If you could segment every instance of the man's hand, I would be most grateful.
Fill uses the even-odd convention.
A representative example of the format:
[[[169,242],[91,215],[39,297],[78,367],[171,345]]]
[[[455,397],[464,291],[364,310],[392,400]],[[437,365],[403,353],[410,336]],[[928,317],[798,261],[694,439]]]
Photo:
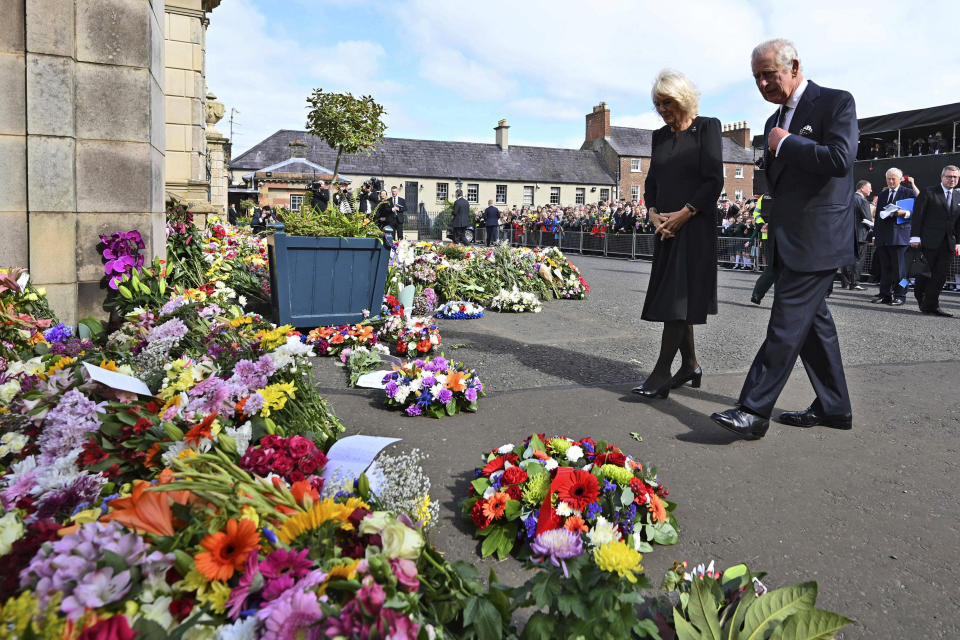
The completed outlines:
[[[956,256],[960,256],[960,244],[957,244],[955,247],[955,254]]]
[[[874,206],[876,206],[878,201],[878,196],[876,195],[874,195],[871,202]]]
[[[904,217],[906,216],[908,212],[904,210],[900,209],[898,209],[896,213],[897,217]]]
[[[776,153],[778,147],[783,138],[790,134],[788,131],[780,127],[775,127],[770,132],[768,139],[768,148],[772,153]]]

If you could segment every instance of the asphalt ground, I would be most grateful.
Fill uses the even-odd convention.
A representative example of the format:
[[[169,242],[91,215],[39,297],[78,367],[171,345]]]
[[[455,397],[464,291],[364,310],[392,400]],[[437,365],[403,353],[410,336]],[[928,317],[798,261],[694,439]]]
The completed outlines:
[[[711,422],[708,414],[734,405],[747,370],[763,338],[773,292],[759,308],[749,302],[755,274],[722,270],[719,277],[719,313],[696,331],[696,344],[704,375],[702,388],[675,390],[664,400],[645,401],[629,392],[654,365],[662,326],[639,320],[650,263],[571,255],[592,288],[586,301],[548,301],[540,314],[490,314],[477,321],[439,321],[445,354],[477,370],[487,390],[478,412],[438,420],[404,417],[383,407],[381,391],[346,389],[346,373],[330,359],[317,359],[318,385],[349,432],[402,437],[396,448],[419,448],[427,454],[432,497],[440,502],[441,518],[429,537],[449,558],[476,562],[484,575],[493,566],[502,582],[519,585],[528,575],[516,561],[479,560],[479,546],[458,510],[482,453],[506,443],[517,443],[534,431],[608,440],[643,462],[655,465],[673,500],[681,529],[679,544],[644,555],[645,572],[656,585],[676,559],[725,567],[741,562],[770,574],[765,582],[772,588],[815,579],[819,584],[818,605],[857,620],[838,637],[849,639],[960,638],[960,501],[957,496],[960,433],[960,297],[944,294],[941,307],[958,315],[955,319],[920,315],[912,299],[899,308],[868,304],[876,289],[857,292],[836,289],[829,301],[838,329],[854,413],[852,431],[795,428],[773,423],[764,440],[740,441]],[[774,412],[807,408],[814,396],[799,362]]]

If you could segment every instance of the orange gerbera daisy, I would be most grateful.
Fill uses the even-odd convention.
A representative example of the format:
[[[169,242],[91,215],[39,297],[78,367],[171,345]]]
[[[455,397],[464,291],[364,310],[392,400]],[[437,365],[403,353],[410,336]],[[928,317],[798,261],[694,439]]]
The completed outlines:
[[[589,531],[589,528],[583,518],[577,514],[572,516],[568,517],[564,524],[564,528],[570,531],[580,533],[585,533]]]
[[[329,342],[332,344],[340,344],[344,342],[344,336],[340,332],[330,337]]]
[[[463,391],[467,388],[465,383],[466,375],[464,372],[455,371],[451,371],[448,375],[444,386],[453,391]]]
[[[652,517],[655,522],[662,523],[667,521],[667,514],[665,506],[660,498],[654,494],[649,494],[648,510],[652,515]]]
[[[508,497],[507,493],[503,492],[497,492],[491,496],[483,506],[483,514],[490,520],[494,520],[502,517],[505,513],[505,508]]]
[[[225,530],[206,536],[200,544],[207,551],[199,553],[194,556],[196,567],[208,580],[229,580],[235,572],[243,568],[251,551],[260,548],[260,534],[255,525],[251,520],[245,518],[240,520],[232,519],[228,520]]]

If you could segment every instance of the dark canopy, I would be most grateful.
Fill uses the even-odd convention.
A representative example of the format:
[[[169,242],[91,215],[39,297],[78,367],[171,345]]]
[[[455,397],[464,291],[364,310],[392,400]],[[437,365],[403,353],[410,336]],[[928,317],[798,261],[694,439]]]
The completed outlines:
[[[941,106],[899,112],[859,119],[860,132],[861,136],[936,125],[945,125],[960,120],[960,102]]]

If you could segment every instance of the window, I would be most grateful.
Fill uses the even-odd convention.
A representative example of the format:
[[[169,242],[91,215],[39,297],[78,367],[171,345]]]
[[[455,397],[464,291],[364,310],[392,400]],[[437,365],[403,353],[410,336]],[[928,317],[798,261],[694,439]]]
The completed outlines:
[[[479,184],[473,183],[474,184],[467,183],[467,198],[468,202],[473,203],[479,203]]]
[[[608,188],[601,188],[600,191],[600,200],[606,201],[610,199],[610,189]]]
[[[744,176],[744,171],[743,166],[737,166],[735,170],[735,178],[741,178],[741,180]]]
[[[556,205],[560,204],[560,187],[551,187],[550,194],[550,204]]]
[[[743,198],[743,190],[741,189],[737,189],[739,190],[735,190],[735,199],[738,200],[742,200]]]
[[[641,160],[638,158],[632,158],[630,162],[632,163],[630,168],[631,172],[641,172]]]
[[[290,210],[297,211],[301,210],[304,198],[303,194],[290,194]]]
[[[534,186],[523,186],[523,205],[534,205],[534,193],[535,189]]]
[[[447,200],[449,196],[449,183],[444,183],[438,182],[436,186],[436,202],[443,202]]]
[[[631,201],[638,201],[641,199],[640,190],[640,185],[631,185]]]
[[[507,185],[495,185],[496,193],[495,202],[498,204],[507,204]]]
[[[575,199],[575,204],[585,204],[585,188],[576,188]]]

